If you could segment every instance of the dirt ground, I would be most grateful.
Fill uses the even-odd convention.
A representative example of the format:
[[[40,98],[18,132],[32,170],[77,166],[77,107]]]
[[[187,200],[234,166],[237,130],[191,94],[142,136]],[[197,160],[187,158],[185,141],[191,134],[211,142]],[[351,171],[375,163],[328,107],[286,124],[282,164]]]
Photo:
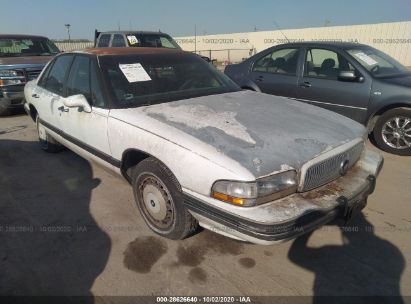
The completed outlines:
[[[120,178],[68,151],[50,155],[40,150],[33,122],[25,114],[0,118],[0,295],[249,295],[308,295],[411,295],[411,271],[409,263],[411,253],[411,158],[384,154],[385,166],[377,183],[377,187],[362,215],[358,217],[353,225],[342,230],[332,224],[296,240],[272,246],[261,246],[238,242],[204,230],[184,241],[170,241],[157,236],[148,229],[135,206],[130,186]]]

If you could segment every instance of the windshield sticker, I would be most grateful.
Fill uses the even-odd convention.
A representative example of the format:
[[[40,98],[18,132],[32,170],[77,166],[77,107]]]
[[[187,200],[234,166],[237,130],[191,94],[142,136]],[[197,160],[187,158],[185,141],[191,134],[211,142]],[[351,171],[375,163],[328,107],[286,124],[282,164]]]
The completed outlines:
[[[139,44],[139,42],[136,36],[132,35],[127,35],[127,38],[130,44],[130,45],[134,45]]]
[[[377,64],[378,62],[373,59],[373,58],[366,54],[362,52],[358,52],[360,53],[356,53],[353,55],[369,66],[371,66]]]
[[[130,83],[135,82],[139,82],[148,81],[152,80],[148,74],[140,63],[136,63],[132,64],[119,64],[119,68],[120,68],[124,75]]]

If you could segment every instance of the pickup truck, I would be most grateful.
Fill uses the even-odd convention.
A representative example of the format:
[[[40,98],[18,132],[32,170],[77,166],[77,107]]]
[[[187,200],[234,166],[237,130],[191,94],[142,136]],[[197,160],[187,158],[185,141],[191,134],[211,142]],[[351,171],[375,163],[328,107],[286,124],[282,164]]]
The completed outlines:
[[[12,109],[23,107],[24,99],[23,89],[26,82],[35,79],[40,73],[48,61],[55,55],[61,51],[49,40],[45,37],[24,35],[0,35],[0,115],[6,115]]]

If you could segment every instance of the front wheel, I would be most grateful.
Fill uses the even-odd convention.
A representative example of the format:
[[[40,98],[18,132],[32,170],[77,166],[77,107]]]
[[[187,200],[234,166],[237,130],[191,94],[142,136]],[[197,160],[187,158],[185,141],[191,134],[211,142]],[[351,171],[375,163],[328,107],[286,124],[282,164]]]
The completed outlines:
[[[147,225],[156,233],[164,237],[175,240],[182,239],[194,233],[198,226],[198,223],[188,211],[183,203],[183,199],[180,185],[170,170],[155,158],[149,157],[141,162],[132,169],[132,183],[136,204]]]
[[[387,152],[399,155],[407,156],[411,156],[411,109],[407,108],[397,108],[388,111],[381,115],[377,122],[373,131],[373,136],[378,147]]]

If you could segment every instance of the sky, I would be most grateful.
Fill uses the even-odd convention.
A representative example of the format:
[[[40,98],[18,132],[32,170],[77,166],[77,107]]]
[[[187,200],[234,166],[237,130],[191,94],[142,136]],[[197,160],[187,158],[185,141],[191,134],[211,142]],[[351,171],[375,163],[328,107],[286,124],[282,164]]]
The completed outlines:
[[[243,32],[258,30],[276,30],[276,23],[283,29],[339,25],[362,24],[401,21],[411,21],[411,0],[312,0],[308,1],[298,0],[200,0],[55,0],[20,0],[16,1],[0,0],[0,33],[19,34],[34,34],[47,36],[52,39],[66,39],[68,34],[64,24],[71,24],[71,39],[92,39],[94,35],[94,29],[105,30],[129,29],[142,30],[160,30],[175,37],[194,35],[194,30],[196,26],[198,35]]]

